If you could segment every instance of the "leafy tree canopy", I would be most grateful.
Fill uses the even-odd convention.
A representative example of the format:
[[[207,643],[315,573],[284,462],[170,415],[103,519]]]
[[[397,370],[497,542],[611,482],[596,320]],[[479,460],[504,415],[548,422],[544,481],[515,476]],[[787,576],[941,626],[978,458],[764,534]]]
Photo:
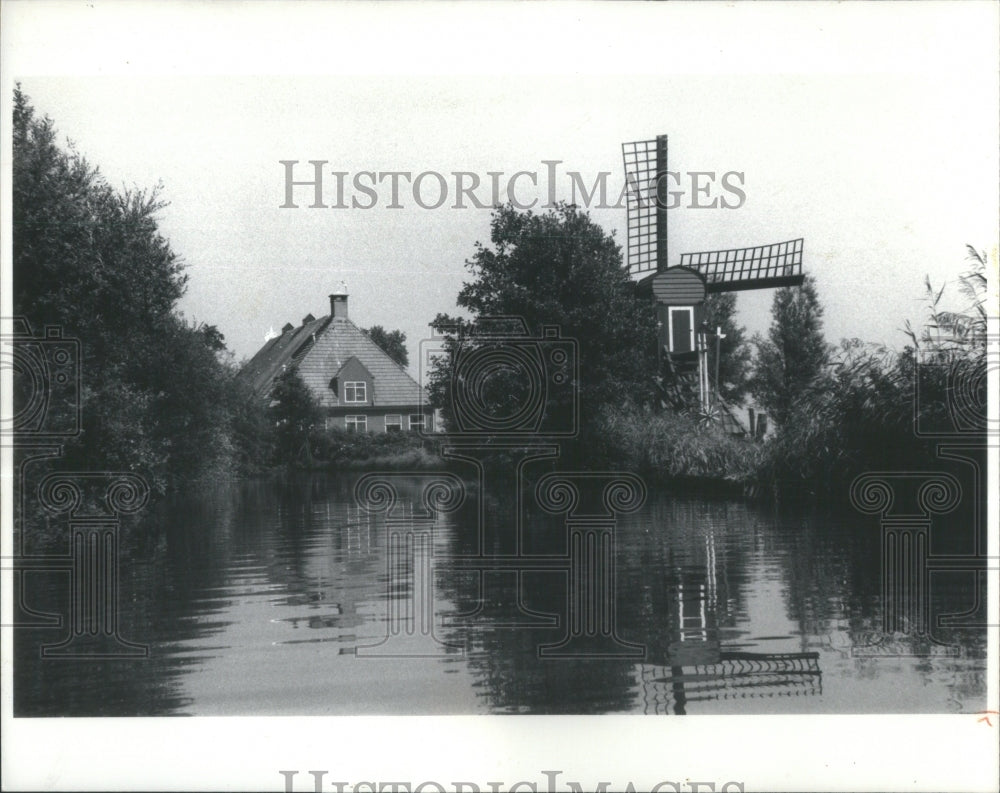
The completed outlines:
[[[616,241],[574,205],[560,204],[543,214],[517,210],[510,205],[495,208],[491,222],[491,247],[477,242],[473,256],[465,263],[471,277],[458,293],[457,304],[472,314],[471,322],[441,314],[432,323],[439,331],[451,327],[452,354],[461,334],[456,328],[470,331],[492,317],[516,316],[524,319],[529,336],[540,337],[546,326],[558,326],[562,337],[577,340],[580,377],[571,387],[579,392],[582,428],[602,405],[645,401],[650,398],[651,374],[655,369],[655,317],[649,302],[636,298],[632,282],[622,264],[621,251]],[[431,383],[432,398],[448,413],[448,381],[453,375],[446,362],[440,366]]]
[[[230,421],[237,396],[232,370],[221,363],[226,340],[215,326],[189,324],[174,309],[187,284],[182,262],[159,231],[157,215],[166,206],[159,198],[159,190],[115,189],[71,145],[65,150],[59,147],[53,121],[38,115],[19,86],[14,90],[13,139],[13,300],[15,312],[26,317],[36,331],[47,325],[61,326],[65,335],[81,340],[82,433],[67,446],[66,463],[86,468],[134,471],[146,475],[154,489],[161,492],[174,483],[228,468],[233,456]]]
[[[317,400],[296,369],[289,369],[276,379],[270,395],[272,403],[268,413],[275,426],[275,446],[280,460],[289,463],[304,459],[307,463],[311,462],[310,437],[312,430],[318,426],[322,419],[321,411]]]
[[[408,367],[409,359],[406,344],[406,334],[399,330],[387,331],[379,324],[363,330],[375,343],[395,361],[404,368]]]
[[[828,382],[827,365],[830,359],[831,349],[824,338],[822,326],[823,309],[813,280],[808,275],[800,287],[785,287],[776,291],[772,305],[772,322],[766,339],[755,337],[754,341],[757,351],[752,388],[753,393],[779,424],[786,422],[796,404],[810,391],[823,388]]]

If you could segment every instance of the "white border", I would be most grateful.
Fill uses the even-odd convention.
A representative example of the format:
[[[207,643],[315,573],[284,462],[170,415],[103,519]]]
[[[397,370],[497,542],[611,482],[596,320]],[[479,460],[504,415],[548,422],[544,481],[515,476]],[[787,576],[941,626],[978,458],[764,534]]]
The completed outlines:
[[[6,199],[10,181],[10,107],[14,77],[27,75],[382,74],[615,74],[667,71],[666,53],[673,74],[984,73],[996,74],[998,16],[996,3],[894,3],[670,4],[472,4],[454,5],[225,2],[47,2],[6,0],[2,12],[3,175]],[[292,719],[64,719],[11,721],[10,629],[3,629],[3,782],[5,789],[282,789],[278,769],[327,769],[331,779],[438,781],[536,781],[543,790],[542,770],[562,770],[562,780],[611,781],[616,790],[631,781],[639,791],[663,780],[745,781],[746,790],[996,790],[999,726],[987,727],[972,716],[689,717],[681,720],[628,717],[567,718],[519,717]],[[9,549],[11,459],[5,449],[2,500],[5,552]],[[10,201],[2,199],[3,285],[10,284]],[[997,631],[990,629],[989,709],[997,711]],[[989,500],[990,555],[998,557],[996,476]],[[991,571],[989,620],[998,624],[996,567]],[[10,575],[4,571],[3,612],[10,623]],[[997,415],[997,372],[989,382],[991,415]],[[0,315],[10,316],[10,290],[4,287]],[[970,108],[970,124],[996,124]],[[997,471],[998,451],[990,451],[990,468]],[[953,27],[968,33],[959,39],[948,34]],[[0,382],[9,405],[10,383]]]

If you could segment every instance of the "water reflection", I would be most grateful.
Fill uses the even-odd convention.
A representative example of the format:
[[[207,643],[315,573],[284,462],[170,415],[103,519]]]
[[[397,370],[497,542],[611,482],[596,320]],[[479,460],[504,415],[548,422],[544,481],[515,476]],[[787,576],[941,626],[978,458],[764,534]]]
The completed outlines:
[[[818,695],[823,691],[818,652],[751,652],[739,650],[737,643],[723,643],[720,637],[719,620],[730,621],[725,598],[720,611],[719,588],[719,570],[715,553],[714,534],[711,529],[705,533],[705,567],[690,565],[667,572],[666,583],[668,603],[665,643],[650,648],[649,662],[640,664],[637,672],[645,713],[685,715],[689,704],[702,701],[760,697]],[[781,641],[791,636],[758,637],[762,641]]]
[[[565,517],[463,484],[465,498],[444,509],[427,509],[425,477],[397,478],[393,510],[365,509],[356,498],[357,477],[303,476],[280,481],[245,483],[164,504],[121,536],[121,633],[151,647],[148,659],[41,660],[38,648],[64,639],[65,625],[17,630],[15,637],[15,712],[19,715],[289,714],[384,713],[649,713],[971,712],[985,708],[985,638],[981,631],[958,627],[940,633],[949,650],[916,657],[864,657],[852,651],[881,626],[878,534],[856,516],[818,513],[777,514],[735,501],[710,501],[652,493],[640,511],[619,516],[615,525],[614,629],[624,644],[645,648],[643,657],[544,657],[539,648],[560,645],[570,632],[573,534]],[[938,575],[929,607],[931,618],[975,609],[976,573]],[[37,612],[67,613],[70,583],[64,572],[34,573],[25,579],[28,601]],[[523,526],[517,565],[484,564],[483,557],[504,558],[504,528],[518,524]]]

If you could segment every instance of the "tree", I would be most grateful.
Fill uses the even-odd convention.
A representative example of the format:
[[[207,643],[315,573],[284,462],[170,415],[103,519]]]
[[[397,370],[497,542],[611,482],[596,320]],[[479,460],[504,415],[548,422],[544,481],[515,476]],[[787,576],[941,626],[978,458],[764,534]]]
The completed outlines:
[[[800,287],[785,287],[776,291],[772,305],[772,322],[766,340],[756,336],[754,340],[757,352],[751,389],[757,399],[769,412],[780,426],[786,422],[799,401],[809,392],[821,387],[828,378],[826,367],[830,357],[830,348],[823,337],[822,324],[823,308],[819,301],[814,281],[808,275]]]
[[[736,294],[732,292],[710,294],[705,302],[705,321],[709,334],[714,334],[719,327],[724,336],[719,345],[718,370],[716,370],[716,345],[713,335],[709,335],[708,358],[709,371],[714,381],[716,371],[718,371],[718,389],[723,399],[732,403],[739,403],[749,388],[751,356],[751,349],[745,338],[745,329],[736,323],[735,317],[736,303]]]
[[[21,89],[15,89],[13,178],[14,278],[15,313],[56,323],[86,339],[92,358],[102,358],[122,342],[122,334],[139,332],[167,319],[186,286],[183,264],[157,230],[156,215],[167,205],[159,199],[159,187],[150,191],[133,189],[115,192],[89,163],[70,146],[68,154],[56,146],[54,124],[49,118],[38,118]]]
[[[477,242],[473,256],[465,264],[472,278],[463,284],[456,303],[473,315],[471,320],[460,320],[440,313],[432,324],[439,332],[448,329],[445,354],[431,380],[432,401],[448,415],[451,382],[456,373],[450,368],[459,345],[468,343],[492,316],[522,317],[528,337],[542,338],[545,326],[557,326],[562,337],[576,340],[579,359],[579,379],[550,392],[550,399],[564,401],[562,405],[549,405],[547,410],[567,410],[566,393],[579,395],[581,428],[586,429],[602,406],[629,402],[642,403],[651,398],[652,376],[656,369],[655,319],[651,304],[636,297],[634,287],[622,265],[621,250],[616,241],[575,206],[562,204],[543,214],[518,211],[510,205],[495,208],[491,221],[491,248]],[[490,398],[502,399],[504,388],[494,388]]]
[[[386,331],[380,324],[364,330],[369,337],[374,342],[395,361],[404,368],[408,367],[409,360],[406,345],[406,334],[400,330]]]
[[[322,419],[320,407],[314,395],[295,369],[289,369],[277,377],[271,392],[272,403],[269,413],[274,426],[275,446],[279,462],[293,464],[301,460],[309,464],[312,458],[310,444],[312,432]]]
[[[226,343],[216,327],[188,325],[174,310],[187,285],[182,262],[158,230],[158,213],[167,205],[159,199],[159,188],[114,190],[71,145],[66,152],[57,145],[54,123],[47,117],[38,118],[27,96],[17,86],[14,96],[13,153],[13,301],[16,314],[25,316],[33,327],[60,326],[66,336],[79,339],[82,348],[81,379],[82,433],[66,444],[65,463],[82,468],[132,471],[145,475],[155,491],[162,492],[173,484],[225,469],[232,460],[231,427],[233,371],[219,360]]]

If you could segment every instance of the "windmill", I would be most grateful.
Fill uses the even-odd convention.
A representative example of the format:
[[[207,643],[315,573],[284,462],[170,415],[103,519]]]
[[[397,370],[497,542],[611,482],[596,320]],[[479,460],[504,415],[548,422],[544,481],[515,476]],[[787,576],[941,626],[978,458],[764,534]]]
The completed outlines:
[[[712,394],[707,363],[709,336],[714,334],[716,345],[721,339],[721,331],[711,332],[703,326],[706,295],[723,292],[773,288],[803,284],[803,238],[751,247],[680,254],[679,264],[671,266],[668,256],[667,213],[667,135],[661,135],[654,139],[623,144],[623,156],[627,186],[627,256],[629,273],[640,277],[636,285],[638,293],[651,296],[656,304],[660,369],[658,375],[665,401],[680,406],[690,402],[696,390],[699,406],[706,414],[711,406]]]

